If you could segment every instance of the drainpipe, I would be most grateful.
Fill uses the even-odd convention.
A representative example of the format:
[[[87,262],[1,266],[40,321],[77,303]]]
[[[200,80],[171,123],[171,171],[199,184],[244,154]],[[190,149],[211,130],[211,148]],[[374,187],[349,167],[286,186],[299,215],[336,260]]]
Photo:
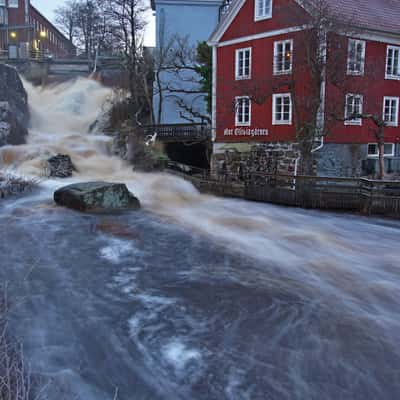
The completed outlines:
[[[298,166],[301,156],[300,156],[295,159],[294,174],[294,178],[292,187],[293,189],[294,190],[296,186],[296,178],[298,174]],[[314,153],[320,150],[324,147],[324,136],[322,136],[320,145],[315,148],[311,150],[311,153]]]

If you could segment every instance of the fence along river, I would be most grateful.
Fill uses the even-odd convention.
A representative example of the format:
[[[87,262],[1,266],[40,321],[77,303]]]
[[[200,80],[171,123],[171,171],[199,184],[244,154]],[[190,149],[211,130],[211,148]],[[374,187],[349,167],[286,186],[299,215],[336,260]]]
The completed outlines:
[[[172,175],[135,173],[123,161],[110,155],[110,144],[107,136],[86,134],[110,92],[95,82],[81,79],[46,89],[26,85],[33,117],[28,145],[0,148],[1,165],[29,176],[41,176],[44,160],[54,153],[70,154],[79,172],[71,180],[43,180],[40,192],[26,197],[2,201],[0,212],[1,279],[10,281],[10,297],[24,299],[15,310],[12,323],[13,330],[22,338],[26,354],[34,372],[42,374],[50,383],[46,390],[49,399],[103,400],[113,398],[117,389],[119,400],[182,399],[188,400],[329,399],[396,400],[400,391],[398,373],[400,366],[400,303],[399,222],[301,210],[202,195],[188,182]],[[97,179],[126,182],[143,203],[142,212],[115,216],[86,215],[56,207],[52,201],[53,190],[67,182]]]

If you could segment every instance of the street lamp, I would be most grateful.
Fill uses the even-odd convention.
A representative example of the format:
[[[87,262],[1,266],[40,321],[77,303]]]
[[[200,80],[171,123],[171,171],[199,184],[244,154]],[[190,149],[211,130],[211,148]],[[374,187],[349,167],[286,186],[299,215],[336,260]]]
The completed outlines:
[[[48,36],[47,35],[46,31],[41,31],[39,35],[40,37],[40,38],[44,39]]]
[[[10,36],[12,39],[16,39],[17,37],[17,33],[15,31],[11,31],[13,32],[10,32]]]

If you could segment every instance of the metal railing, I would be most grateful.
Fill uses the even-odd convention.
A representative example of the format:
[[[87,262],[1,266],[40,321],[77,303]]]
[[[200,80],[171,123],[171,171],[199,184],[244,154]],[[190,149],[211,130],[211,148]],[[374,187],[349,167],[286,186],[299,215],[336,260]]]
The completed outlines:
[[[157,134],[157,139],[164,141],[202,141],[206,140],[211,139],[211,127],[205,124],[167,124],[163,125],[159,125],[151,126],[144,127],[145,136]]]

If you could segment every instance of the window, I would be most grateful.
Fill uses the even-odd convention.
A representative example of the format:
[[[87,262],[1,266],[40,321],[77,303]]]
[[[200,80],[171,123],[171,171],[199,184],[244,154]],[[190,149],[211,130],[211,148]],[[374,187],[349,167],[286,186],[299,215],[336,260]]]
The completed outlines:
[[[251,122],[251,101],[249,97],[245,96],[241,97],[236,97],[235,102],[235,124],[238,126],[250,126]]]
[[[365,55],[365,51],[366,45],[365,41],[349,39],[348,51],[348,66],[347,71],[349,75],[363,75],[364,73]]]
[[[19,7],[18,0],[8,0],[8,6],[11,8],[17,8]]]
[[[397,127],[398,125],[399,102],[399,97],[385,97],[384,99],[383,112],[383,116],[385,123],[386,121],[387,126],[392,126]]]
[[[255,0],[255,21],[271,18],[272,16],[272,0]]]
[[[5,6],[6,4],[6,0],[0,0],[0,6]]]
[[[371,143],[369,144],[368,145],[368,157],[378,157],[379,155],[379,148],[377,143]],[[384,156],[387,157],[393,157],[395,153],[395,145],[392,143],[385,143],[384,146]]]
[[[363,102],[363,97],[362,95],[352,94],[347,94],[346,96],[345,113],[345,125],[362,125],[362,118],[354,118],[350,119],[352,115],[358,114],[362,114]]]
[[[390,46],[388,46],[387,49],[386,71],[386,79],[396,79],[400,80],[400,47]]]
[[[8,23],[7,9],[3,7],[0,7],[0,25],[7,25]],[[1,0],[0,1],[1,3]]]
[[[284,41],[274,42],[274,74],[277,75],[283,74],[287,74],[292,72],[293,58],[293,40],[288,40]]]
[[[290,125],[292,122],[292,102],[290,94],[273,94],[273,125]]]
[[[236,50],[235,75],[235,76],[237,80],[242,79],[249,79],[251,74],[251,48],[248,48],[244,49],[240,49]]]

